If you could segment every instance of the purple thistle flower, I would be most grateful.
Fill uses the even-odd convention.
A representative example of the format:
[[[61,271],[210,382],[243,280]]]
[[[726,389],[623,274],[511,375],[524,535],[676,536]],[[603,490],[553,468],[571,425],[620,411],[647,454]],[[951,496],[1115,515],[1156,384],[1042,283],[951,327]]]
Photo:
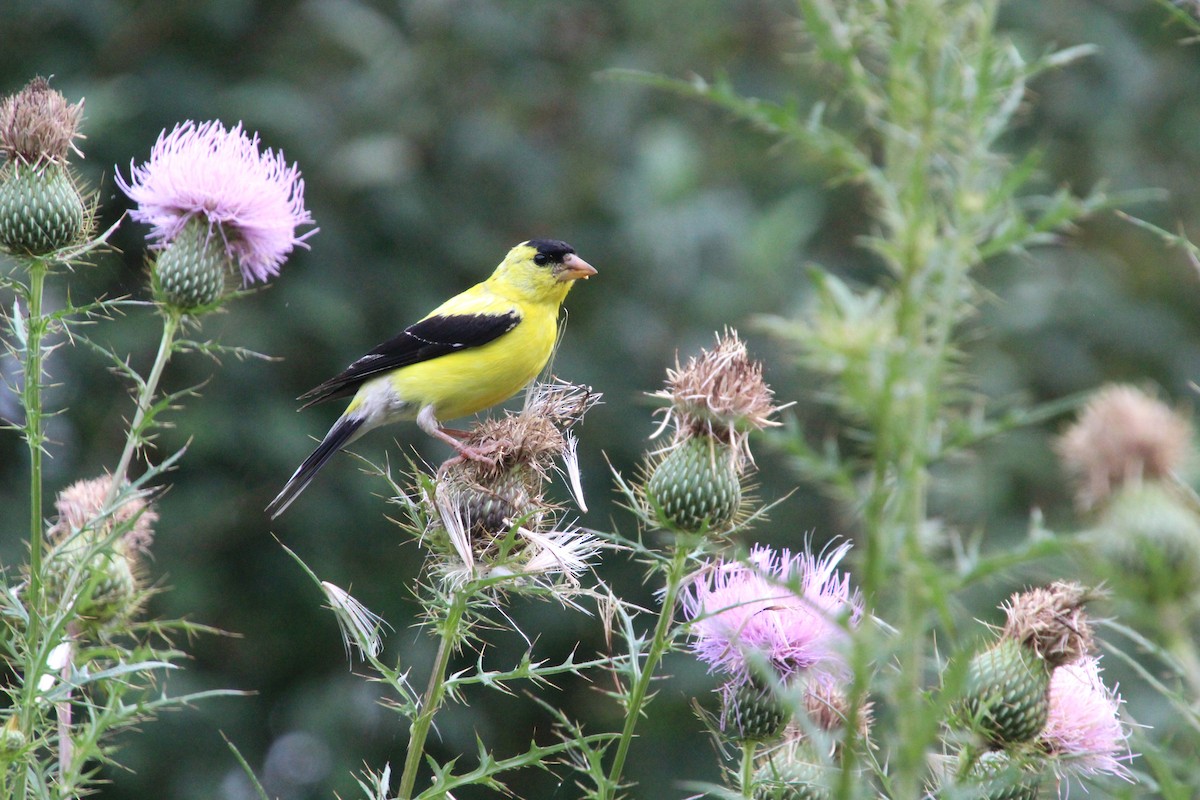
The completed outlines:
[[[847,636],[841,619],[847,615],[851,624],[856,624],[863,612],[861,596],[850,588],[849,576],[835,569],[850,548],[848,541],[819,558],[806,552],[793,555],[786,548],[778,552],[762,546],[753,547],[746,562],[717,562],[694,576],[681,601],[688,617],[693,621],[691,650],[713,670],[728,673],[736,683],[751,678],[750,660],[757,654],[768,661],[783,680],[806,671],[821,679],[844,678],[847,668],[841,648]]]
[[[314,223],[304,204],[304,182],[296,165],[288,166],[281,151],[259,150],[259,135],[246,135],[240,123],[229,131],[218,120],[197,124],[189,120],[160,135],[147,162],[138,167],[131,161],[129,181],[116,174],[116,184],[139,206],[130,216],[153,227],[147,237],[160,249],[169,244],[192,218],[201,217],[208,221],[210,235],[217,232],[223,239],[227,255],[238,262],[245,283],[262,282],[279,273],[280,267],[295,246],[307,246],[304,240],[316,232],[315,228],[297,237],[296,227]]]
[[[1099,659],[1090,655],[1079,661],[1056,668],[1052,674],[1049,692],[1049,711],[1047,723],[1039,737],[1047,749],[1063,758],[1063,764],[1067,771],[1087,775],[1109,774],[1131,781],[1131,773],[1125,763],[1132,759],[1127,740],[1129,732],[1120,720],[1119,711],[1122,700],[1116,692],[1105,687],[1100,677]]]

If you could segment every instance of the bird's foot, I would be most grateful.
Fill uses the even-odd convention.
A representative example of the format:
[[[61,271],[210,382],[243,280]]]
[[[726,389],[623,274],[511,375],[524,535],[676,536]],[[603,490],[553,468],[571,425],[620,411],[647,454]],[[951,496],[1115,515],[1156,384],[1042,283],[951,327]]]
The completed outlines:
[[[443,466],[460,463],[466,460],[478,462],[487,465],[492,465],[496,464],[496,459],[482,448],[464,443],[461,439],[466,438],[469,432],[438,427],[433,432],[435,436],[448,444],[456,451],[457,455],[444,462]]]
[[[462,460],[467,460],[474,461],[489,465],[494,465],[497,459],[480,448],[469,446],[460,442],[456,442],[454,446],[459,455],[455,458]]]

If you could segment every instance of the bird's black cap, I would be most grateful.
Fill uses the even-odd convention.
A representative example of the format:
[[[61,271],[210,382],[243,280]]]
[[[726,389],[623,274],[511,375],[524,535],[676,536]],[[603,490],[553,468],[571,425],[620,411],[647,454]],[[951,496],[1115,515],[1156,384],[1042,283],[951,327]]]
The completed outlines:
[[[570,245],[560,240],[544,239],[534,239],[527,242],[528,245],[534,248],[537,252],[545,255],[552,261],[560,263],[566,255],[575,253],[575,249]]]

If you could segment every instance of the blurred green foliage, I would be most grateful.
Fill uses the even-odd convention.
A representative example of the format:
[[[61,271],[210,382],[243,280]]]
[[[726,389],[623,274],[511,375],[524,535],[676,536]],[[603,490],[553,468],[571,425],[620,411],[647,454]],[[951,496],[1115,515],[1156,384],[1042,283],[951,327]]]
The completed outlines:
[[[162,438],[164,452],[190,441],[189,451],[163,499],[152,571],[166,588],[155,611],[215,625],[237,635],[194,641],[195,662],[173,680],[174,692],[227,686],[256,692],[170,716],[124,740],[106,797],[246,798],[248,789],[220,734],[234,742],[274,794],[287,799],[352,795],[354,770],[402,761],[405,732],[377,702],[375,687],[348,672],[334,622],[272,532],[328,579],[347,587],[395,626],[387,645],[423,679],[432,643],[409,626],[417,610],[409,591],[421,558],[384,519],[383,482],[362,476],[353,458],[339,457],[274,528],[261,510],[337,412],[326,407],[296,414],[294,397],[491,269],[511,244],[537,235],[567,239],[601,272],[569,299],[569,325],[555,370],[606,395],[580,432],[592,527],[633,525],[614,504],[606,456],[624,474],[634,471],[654,425],[643,393],[660,387],[665,366],[705,345],[725,324],[742,328],[777,392],[818,440],[828,424],[811,402],[813,386],[750,323],[757,314],[792,314],[805,302],[810,261],[858,283],[878,279],[881,269],[854,241],[869,232],[855,187],[828,185],[821,169],[712,109],[597,76],[618,66],[681,76],[726,74],[742,94],[811,102],[822,76],[795,67],[794,8],[778,0],[614,0],[208,1],[9,0],[0,6],[0,91],[8,93],[41,73],[70,99],[86,98],[82,172],[98,194],[105,228],[126,208],[111,178],[146,156],[159,131],[185,119],[241,121],[303,170],[309,206],[321,230],[274,284],[205,323],[204,334],[279,358],[214,365],[197,356],[171,364],[166,389],[211,379]],[[1000,401],[1056,399],[1116,379],[1155,384],[1185,403],[1200,372],[1200,284],[1195,267],[1144,232],[1108,214],[1088,222],[1064,246],[995,261],[982,275],[989,291],[969,332],[968,368],[982,394]],[[1130,209],[1167,229],[1200,230],[1199,51],[1153,2],[1020,1],[1004,6],[1000,24],[1032,56],[1054,46],[1095,42],[1097,55],[1037,80],[1009,147],[1046,151],[1045,186],[1166,191]],[[934,509],[998,546],[1024,536],[1032,507],[1067,526],[1073,515],[1048,444],[1056,423],[994,440],[969,462],[945,470]],[[111,467],[133,401],[90,351],[64,349],[52,356],[50,406],[66,410],[51,422],[50,490]],[[676,656],[629,760],[637,797],[683,796],[678,779],[715,779],[714,757],[688,705],[694,695],[707,704],[713,681],[689,658]],[[523,699],[487,695],[438,721],[439,753],[473,752],[476,733],[492,742],[550,736],[549,721]],[[145,295],[143,229],[126,222],[114,240],[119,250],[71,277],[72,294]],[[804,486],[759,526],[762,540],[796,547],[810,531],[818,542],[854,531],[820,496]],[[597,621],[552,606],[518,604],[511,612],[546,655],[605,649]],[[356,450],[375,462],[399,463],[414,448],[433,461],[443,449],[409,428],[364,439]],[[600,731],[619,727],[619,716],[596,686],[566,684],[563,705]],[[0,437],[0,503],[20,508],[25,488],[24,444],[12,433]],[[113,348],[148,363],[156,336],[150,319],[130,317],[102,329]],[[784,458],[760,446],[760,496],[776,500],[796,484]],[[622,592],[651,604],[638,567],[611,555],[601,570]],[[1140,722],[1152,725],[1170,713],[1152,694],[1129,696],[1125,672],[1110,664]],[[21,514],[0,526],[0,558],[10,566],[24,558]],[[520,788],[532,796],[573,796],[542,774]],[[984,618],[1014,585],[1000,580],[991,594],[974,598]],[[524,644],[506,640],[489,654],[515,664]]]

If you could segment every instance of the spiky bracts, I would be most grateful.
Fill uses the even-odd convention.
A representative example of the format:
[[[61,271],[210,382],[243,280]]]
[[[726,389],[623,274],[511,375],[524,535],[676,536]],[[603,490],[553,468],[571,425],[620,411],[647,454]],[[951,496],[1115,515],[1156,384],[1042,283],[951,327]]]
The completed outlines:
[[[1064,468],[1075,484],[1077,506],[1094,514],[1095,525],[1080,541],[1093,547],[1084,565],[1119,595],[1135,601],[1136,607],[1156,613],[1165,605],[1193,602],[1200,584],[1200,518],[1191,490],[1183,486],[1178,476],[1192,457],[1192,424],[1184,414],[1137,387],[1112,384],[1098,391],[1071,427],[1059,439],[1056,446]]]
[[[1051,668],[1030,649],[1011,639],[1002,637],[998,642],[976,655],[970,663],[966,686],[966,706],[969,719],[992,744],[1001,746],[1021,743],[1033,739],[1045,724],[1048,712],[1048,694]]]
[[[1078,660],[1093,648],[1090,625],[1083,611],[1084,605],[1091,595],[1080,584],[1057,582],[1046,588],[1037,588],[1014,595],[1004,607],[1007,619],[999,640],[973,658],[968,669],[966,689],[966,709],[970,720],[993,745],[1004,746],[1030,741],[1043,729],[1048,713],[1048,696],[1051,674],[1055,667]]]
[[[834,796],[833,788],[839,771],[818,757],[802,740],[793,739],[765,755],[754,774],[752,797],[756,800],[831,800]]]
[[[683,531],[698,532],[704,529],[718,532],[726,530],[734,523],[742,502],[741,478],[743,470],[736,449],[705,436],[683,438],[663,453],[652,469],[646,487],[647,495],[670,524]]]
[[[465,443],[487,459],[452,458],[440,468],[433,484],[433,497],[426,498],[433,507],[434,539],[445,543],[436,569],[453,582],[500,574],[555,574],[573,576],[582,570],[598,545],[590,535],[573,528],[555,529],[562,517],[561,507],[546,497],[547,484],[556,468],[565,473],[573,492],[580,486],[572,429],[600,399],[600,395],[585,387],[559,382],[531,386],[523,410],[479,423],[465,438]]]
[[[983,746],[964,748],[959,757],[954,795],[989,800],[1023,800],[1035,798],[1044,775],[1053,770],[1061,777],[1082,774],[1109,774],[1128,778],[1124,763],[1131,758],[1126,741],[1128,735],[1118,716],[1120,699],[1101,684],[1090,623],[1084,612],[1084,604],[1098,595],[1076,583],[1060,582],[1014,595],[1003,607],[1008,619],[997,642],[974,657],[968,666],[965,690],[964,714],[970,727],[981,735]]]
[[[959,766],[965,772],[953,796],[978,800],[1036,800],[1043,780],[1043,766],[1036,754],[1020,754],[1004,750],[991,750],[979,754],[972,763]]]
[[[78,243],[90,227],[92,215],[67,164],[69,152],[78,151],[73,145],[82,115],[82,101],[72,105],[43,78],[35,78],[21,91],[0,103],[0,152],[6,159],[0,170],[0,247],[15,255],[42,256]]]
[[[686,365],[668,369],[666,387],[652,396],[668,401],[659,431],[674,429],[671,442],[651,458],[645,489],[648,500],[672,527],[686,532],[725,531],[735,522],[742,503],[742,479],[753,463],[748,443],[749,432],[777,423],[771,419],[778,409],[773,403],[773,392],[763,379],[761,363],[753,361],[734,330],[718,337],[717,346],[689,359]]]
[[[1200,588],[1200,517],[1190,502],[1174,487],[1160,483],[1146,483],[1124,488],[1110,500],[1094,526],[1083,538],[1101,558],[1090,565],[1115,593],[1155,609],[1168,605],[1190,602]]]

